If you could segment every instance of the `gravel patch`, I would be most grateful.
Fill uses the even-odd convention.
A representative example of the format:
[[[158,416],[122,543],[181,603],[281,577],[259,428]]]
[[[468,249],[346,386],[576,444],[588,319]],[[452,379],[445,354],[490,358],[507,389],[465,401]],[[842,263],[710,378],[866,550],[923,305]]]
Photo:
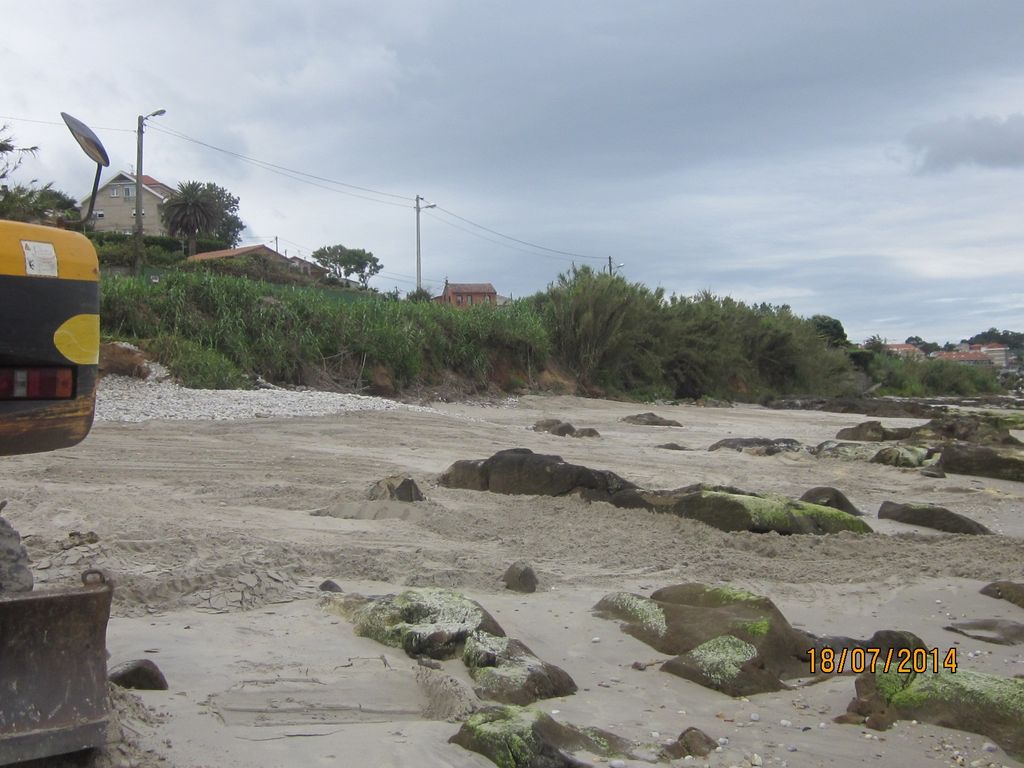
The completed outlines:
[[[309,390],[291,390],[278,388],[250,390],[200,390],[181,387],[158,373],[145,380],[113,375],[104,376],[98,387],[95,420],[99,422],[140,422],[152,420],[232,420],[277,417],[300,417],[319,416],[358,411],[383,411],[404,410],[436,413],[435,409],[399,403],[384,398]]]

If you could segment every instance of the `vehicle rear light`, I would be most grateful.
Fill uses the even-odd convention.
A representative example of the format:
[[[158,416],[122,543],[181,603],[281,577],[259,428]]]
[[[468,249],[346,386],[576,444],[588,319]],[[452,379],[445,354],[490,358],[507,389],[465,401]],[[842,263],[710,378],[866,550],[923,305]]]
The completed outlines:
[[[73,369],[68,367],[26,367],[24,368],[0,368],[0,400],[40,400],[71,399],[74,394],[74,380]]]

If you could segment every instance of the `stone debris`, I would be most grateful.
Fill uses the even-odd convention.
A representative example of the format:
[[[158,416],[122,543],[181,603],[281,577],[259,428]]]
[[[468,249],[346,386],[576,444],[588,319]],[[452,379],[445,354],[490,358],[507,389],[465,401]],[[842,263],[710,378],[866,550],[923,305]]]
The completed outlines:
[[[139,659],[130,661],[117,665],[108,671],[108,678],[110,682],[122,688],[138,690],[168,690],[167,680],[157,665],[151,659]]]
[[[27,552],[22,544],[20,535],[4,518],[0,517],[0,592],[27,592],[32,590],[34,585],[32,572],[29,567],[29,561]],[[6,501],[0,501],[0,511],[6,505]]]
[[[141,379],[109,374],[103,378],[98,388],[95,421],[140,422],[159,419],[180,420],[216,421],[273,417],[291,417],[320,416],[359,411],[383,411],[404,410],[437,413],[433,408],[409,405],[378,397],[310,390],[261,389],[255,390],[203,390],[187,389],[159,376]]]

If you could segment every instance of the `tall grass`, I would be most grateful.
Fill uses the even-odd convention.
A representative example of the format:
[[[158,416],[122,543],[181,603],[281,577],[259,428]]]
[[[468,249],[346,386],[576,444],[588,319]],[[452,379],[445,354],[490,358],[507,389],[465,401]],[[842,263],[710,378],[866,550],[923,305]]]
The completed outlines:
[[[399,386],[449,370],[481,381],[487,378],[496,354],[504,355],[514,365],[528,371],[547,356],[550,346],[547,332],[534,312],[517,305],[499,308],[483,306],[459,310],[433,303],[396,302],[377,298],[341,303],[322,291],[201,272],[173,272],[156,284],[128,278],[110,278],[103,281],[101,316],[105,335],[151,340],[168,337],[187,340],[203,349],[215,351],[242,371],[283,384],[321,383],[326,379],[352,386],[365,382],[375,367],[384,366]]]

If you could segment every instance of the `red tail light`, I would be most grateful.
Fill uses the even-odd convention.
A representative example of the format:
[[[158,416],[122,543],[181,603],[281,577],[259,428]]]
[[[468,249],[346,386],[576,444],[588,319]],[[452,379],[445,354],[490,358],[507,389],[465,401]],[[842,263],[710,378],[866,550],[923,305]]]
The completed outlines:
[[[74,382],[73,369],[66,367],[20,367],[18,368],[0,368],[0,400],[40,400],[71,399],[74,395]]]

